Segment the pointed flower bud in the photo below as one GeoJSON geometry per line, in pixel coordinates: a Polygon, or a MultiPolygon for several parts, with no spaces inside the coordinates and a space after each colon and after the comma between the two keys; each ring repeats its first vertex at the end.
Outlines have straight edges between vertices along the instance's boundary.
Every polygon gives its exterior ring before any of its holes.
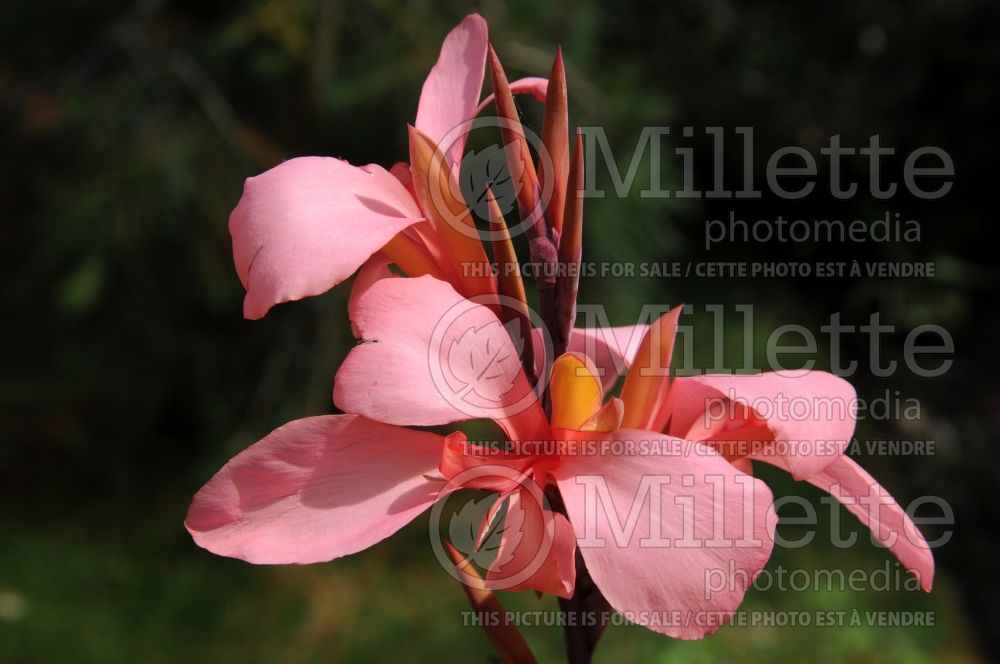
{"type": "Polygon", "coordinates": [[[488,52],[497,115],[501,122],[501,133],[509,170],[516,193],[522,219],[531,220],[528,227],[529,238],[547,234],[539,205],[540,193],[539,181],[507,77],[495,52],[490,45],[488,52]]]}
{"type": "Polygon", "coordinates": [[[538,173],[541,192],[551,191],[545,212],[553,237],[558,237],[562,230],[567,177],[569,168],[568,111],[567,85],[561,48],[558,48],[549,78],[542,132],[542,142],[548,156],[539,159],[538,173]]]}
{"type": "Polygon", "coordinates": [[[565,209],[563,217],[563,225],[559,247],[559,270],[556,287],[556,299],[557,319],[554,342],[558,348],[566,349],[569,343],[576,316],[576,305],[582,250],[583,194],[584,184],[584,163],[581,133],[577,132],[572,161],[569,168],[569,179],[565,199],[565,209]]]}
{"type": "Polygon", "coordinates": [[[492,241],[493,257],[498,269],[497,280],[497,292],[503,298],[499,304],[500,319],[511,335],[515,348],[520,349],[522,363],[530,381],[535,383],[534,350],[527,298],[520,271],[520,267],[510,235],[502,213],[490,189],[486,191],[492,241]]]}

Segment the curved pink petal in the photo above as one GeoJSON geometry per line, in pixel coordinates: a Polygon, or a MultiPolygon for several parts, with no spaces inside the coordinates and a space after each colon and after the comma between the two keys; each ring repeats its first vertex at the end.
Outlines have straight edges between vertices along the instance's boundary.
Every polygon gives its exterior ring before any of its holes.
{"type": "MultiPolygon", "coordinates": [[[[525,77],[508,83],[512,94],[529,94],[537,100],[544,103],[547,97],[548,79],[543,77],[525,77]]],[[[494,101],[494,94],[492,93],[485,98],[480,103],[476,110],[475,116],[479,114],[490,104],[494,101]]]]}
{"type": "Polygon", "coordinates": [[[764,445],[777,454],[772,445],[775,436],[760,416],[753,410],[741,404],[731,402],[713,387],[691,380],[687,377],[676,377],[672,380],[664,405],[659,409],[652,428],[672,436],[692,440],[703,441],[725,456],[732,463],[745,458],[764,445]]]}
{"type": "MultiPolygon", "coordinates": [[[[578,353],[586,356],[594,363],[605,393],[612,389],[620,376],[625,373],[631,364],[648,329],[649,325],[635,325],[588,328],[574,327],[566,352],[578,353]]],[[[536,328],[532,330],[536,362],[536,372],[540,372],[543,354],[543,343],[541,331],[536,328]]]]}
{"type": "Polygon", "coordinates": [[[541,490],[536,494],[523,487],[510,493],[501,541],[496,558],[487,571],[486,582],[489,588],[508,591],[535,590],[569,599],[573,595],[575,582],[575,538],[573,530],[565,516],[548,510],[539,502],[541,490]]]}
{"type": "MultiPolygon", "coordinates": [[[[474,117],[481,92],[485,69],[488,40],[488,28],[485,20],[479,14],[470,14],[446,36],[437,61],[424,83],[419,101],[415,124],[416,128],[439,144],[463,123],[474,117]]],[[[465,131],[460,130],[450,136],[449,145],[442,145],[450,164],[456,162],[460,156],[465,143],[465,131]]]]}
{"type": "MultiPolygon", "coordinates": [[[[709,430],[717,429],[735,418],[745,418],[747,408],[765,422],[774,437],[773,447],[783,457],[795,479],[804,479],[819,472],[842,455],[853,435],[856,419],[857,398],[854,388],[845,380],[831,373],[815,372],[772,372],[756,375],[707,375],[678,378],[672,383],[668,397],[667,416],[709,430]]],[[[676,431],[676,425],[671,423],[671,431],[676,431]]]]}
{"type": "Polygon", "coordinates": [[[773,546],[772,493],[762,482],[740,472],[704,445],[642,430],[622,430],[615,433],[574,437],[594,444],[580,446],[585,453],[564,456],[553,472],[577,538],[577,545],[597,586],[615,609],[637,623],[677,638],[699,638],[718,629],[740,604],[745,593],[768,560],[773,546]],[[634,445],[632,454],[614,455],[614,441],[634,445]]]}
{"type": "Polygon", "coordinates": [[[230,460],[195,496],[184,523],[198,545],[218,554],[261,564],[313,563],[327,561],[368,548],[400,529],[437,500],[442,483],[427,480],[424,475],[436,471],[443,447],[443,436],[395,427],[352,415],[332,415],[301,419],[287,423],[230,460]]]}
{"type": "Polygon", "coordinates": [[[396,178],[377,165],[356,167],[343,160],[324,157],[303,157],[290,160],[246,181],[243,194],[228,220],[236,269],[247,292],[244,303],[244,315],[251,319],[261,318],[276,304],[322,293],[349,277],[375,252],[382,248],[392,237],[423,216],[413,198],[396,178]]]}
{"type": "Polygon", "coordinates": [[[370,286],[383,279],[390,278],[400,278],[389,268],[391,261],[383,253],[376,253],[371,256],[358,270],[351,288],[349,301],[353,301],[367,291],[370,286]]]}
{"type": "Polygon", "coordinates": [[[611,389],[620,377],[630,366],[648,329],[649,325],[631,325],[602,328],[575,328],[571,336],[567,351],[586,354],[594,362],[602,381],[605,392],[611,389]]]}
{"type": "Polygon", "coordinates": [[[726,411],[727,404],[724,396],[715,388],[686,376],[675,376],[671,382],[664,407],[660,409],[657,425],[662,423],[665,433],[672,436],[692,440],[705,440],[722,428],[742,422],[737,422],[739,413],[726,411]],[[717,412],[724,415],[716,416],[717,412]]]}
{"type": "Polygon", "coordinates": [[[392,424],[439,425],[463,420],[489,418],[501,424],[513,439],[531,439],[547,431],[547,419],[521,367],[520,359],[506,330],[491,309],[463,298],[447,283],[428,276],[416,278],[384,279],[373,284],[351,304],[350,316],[363,341],[352,350],[336,374],[333,399],[340,409],[392,424]]]}
{"type": "MultiPolygon", "coordinates": [[[[875,539],[887,547],[904,566],[915,574],[923,590],[930,592],[932,586],[935,566],[932,553],[927,542],[910,518],[893,497],[866,471],[848,456],[840,456],[824,469],[805,480],[828,493],[839,501],[866,526],[870,529],[875,539]]],[[[759,459],[787,470],[781,459],[770,456],[754,456],[759,459]]]]}
{"type": "Polygon", "coordinates": [[[413,186],[412,175],[409,164],[405,162],[396,162],[390,167],[389,172],[398,179],[415,200],[416,194],[413,186]]]}
{"type": "MultiPolygon", "coordinates": [[[[348,305],[367,291],[370,286],[380,280],[388,278],[400,278],[390,270],[391,260],[381,252],[376,252],[359,269],[354,279],[348,300],[348,305]]],[[[352,331],[356,336],[360,335],[352,323],[352,331]]]]}

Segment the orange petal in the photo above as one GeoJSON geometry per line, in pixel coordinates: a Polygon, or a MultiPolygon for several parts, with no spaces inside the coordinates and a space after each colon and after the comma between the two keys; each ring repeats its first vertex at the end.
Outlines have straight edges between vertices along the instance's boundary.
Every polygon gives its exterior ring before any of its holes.
{"type": "Polygon", "coordinates": [[[624,414],[624,403],[620,398],[612,397],[601,409],[581,425],[579,431],[613,432],[620,429],[624,414]]]}
{"type": "Polygon", "coordinates": [[[435,262],[443,276],[441,278],[452,283],[461,283],[456,275],[446,247],[430,221],[424,221],[413,225],[406,229],[409,236],[424,246],[435,262]]]}
{"type": "Polygon", "coordinates": [[[553,364],[549,386],[552,408],[550,420],[552,428],[557,428],[578,430],[601,409],[603,398],[602,384],[596,375],[596,370],[590,359],[581,354],[567,353],[559,357],[553,364]]]}
{"type": "Polygon", "coordinates": [[[406,233],[399,233],[390,240],[382,249],[385,255],[403,271],[408,277],[416,277],[428,274],[440,279],[445,279],[444,274],[425,246],[415,241],[411,235],[406,233]]]}
{"type": "Polygon", "coordinates": [[[455,274],[459,282],[455,287],[466,297],[495,293],[495,285],[486,254],[470,211],[461,196],[456,193],[452,174],[443,154],[432,139],[411,126],[409,130],[412,180],[417,199],[447,251],[455,274]]]}
{"type": "Polygon", "coordinates": [[[683,306],[678,306],[662,316],[651,325],[642,341],[623,385],[621,397],[625,405],[625,412],[622,422],[622,428],[635,429],[649,429],[652,425],[659,407],[665,400],[670,380],[669,371],[679,315],[683,312],[683,306]]]}

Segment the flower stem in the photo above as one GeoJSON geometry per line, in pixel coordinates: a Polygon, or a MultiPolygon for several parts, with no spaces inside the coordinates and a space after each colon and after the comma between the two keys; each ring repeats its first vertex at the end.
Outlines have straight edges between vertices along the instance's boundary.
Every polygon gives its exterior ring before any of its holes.
{"type": "MultiPolygon", "coordinates": [[[[570,599],[558,598],[564,626],[564,638],[567,654],[567,659],[570,664],[586,664],[591,662],[593,654],[602,635],[610,620],[612,609],[593,581],[578,548],[575,555],[575,578],[574,593],[570,599]]],[[[544,492],[551,510],[566,514],[565,506],[558,490],[553,485],[544,492]]]]}
{"type": "Polygon", "coordinates": [[[576,559],[576,582],[573,596],[568,599],[559,598],[559,603],[564,619],[564,639],[567,655],[567,659],[570,664],[589,664],[599,641],[609,621],[611,608],[592,580],[581,555],[577,550],[576,559]]]}

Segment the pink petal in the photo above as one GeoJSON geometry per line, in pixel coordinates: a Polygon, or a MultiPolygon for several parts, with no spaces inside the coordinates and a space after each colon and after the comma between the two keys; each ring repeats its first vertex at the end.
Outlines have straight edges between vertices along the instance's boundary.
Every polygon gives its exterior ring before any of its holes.
{"type": "MultiPolygon", "coordinates": [[[[512,94],[529,94],[537,100],[544,103],[547,97],[548,79],[543,77],[525,77],[508,83],[512,94]]],[[[477,107],[475,115],[479,114],[494,101],[494,94],[490,93],[477,107]]]]}
{"type": "Polygon", "coordinates": [[[602,380],[605,391],[609,391],[631,364],[648,329],[649,325],[636,325],[632,326],[618,326],[603,328],[574,328],[567,351],[586,354],[594,363],[602,380]]]}
{"type": "Polygon", "coordinates": [[[772,549],[775,520],[771,515],[772,494],[762,482],[740,472],[704,445],[642,430],[623,430],[586,439],[592,441],[630,441],[637,445],[647,443],[646,453],[622,454],[600,453],[601,447],[587,451],[596,453],[565,456],[553,472],[577,537],[577,543],[593,579],[613,608],[652,630],[680,638],[698,638],[719,628],[739,606],[745,593],[768,560],[772,549]],[[629,530],[629,515],[635,501],[634,529],[629,530]],[[654,496],[659,499],[659,510],[650,507],[654,496]]]}
{"type": "MultiPolygon", "coordinates": [[[[805,480],[827,492],[838,500],[865,525],[870,529],[874,537],[891,551],[900,562],[917,576],[924,591],[931,591],[935,567],[932,553],[927,542],[910,518],[891,495],[866,471],[848,456],[840,456],[820,472],[805,480]]],[[[781,460],[772,456],[759,459],[788,470],[781,460]]]]}
{"type": "MultiPolygon", "coordinates": [[[[574,328],[566,351],[586,355],[595,365],[605,393],[613,387],[621,375],[625,373],[632,362],[649,326],[644,325],[589,328],[574,328]]],[[[533,329],[533,337],[536,361],[536,369],[540,371],[543,355],[543,344],[541,330],[533,329]]]]}
{"type": "Polygon", "coordinates": [[[390,167],[389,171],[393,176],[397,178],[415,200],[416,196],[413,186],[412,176],[409,164],[405,162],[396,162],[390,167]]]}
{"type": "Polygon", "coordinates": [[[573,530],[565,516],[543,508],[540,488],[536,493],[522,487],[510,493],[505,521],[497,556],[486,575],[487,588],[510,591],[533,590],[566,598],[573,596],[575,580],[575,538],[573,530]]]}
{"type": "Polygon", "coordinates": [[[198,544],[212,552],[258,564],[313,563],[327,561],[367,548],[393,534],[437,500],[441,483],[426,480],[424,474],[435,472],[442,452],[443,436],[395,427],[351,415],[333,415],[299,419],[286,424],[234,457],[195,495],[184,524],[198,544]]]}
{"type": "MultiPolygon", "coordinates": [[[[470,14],[445,37],[437,62],[431,70],[422,88],[415,123],[415,127],[439,144],[455,129],[475,116],[484,76],[488,39],[487,23],[479,14],[470,14]]],[[[450,164],[457,161],[464,147],[466,130],[451,134],[448,145],[443,145],[450,164]]]]}
{"type": "Polygon", "coordinates": [[[512,439],[531,439],[547,431],[547,420],[524,373],[508,333],[490,309],[461,297],[448,283],[426,276],[418,278],[384,279],[373,284],[351,304],[350,317],[362,336],[362,343],[352,349],[335,377],[334,402],[343,410],[393,424],[439,425],[462,420],[488,418],[498,421],[512,439]]]}
{"type": "Polygon", "coordinates": [[[324,292],[352,275],[367,258],[386,244],[393,236],[422,217],[416,202],[397,179],[377,165],[355,167],[340,159],[321,157],[303,157],[287,161],[258,176],[247,179],[241,199],[231,214],[229,223],[236,269],[247,292],[244,304],[244,316],[253,319],[261,318],[276,304],[324,292]]]}
{"type": "MultiPolygon", "coordinates": [[[[351,291],[348,299],[349,307],[352,302],[366,292],[371,285],[383,279],[390,278],[400,278],[389,269],[391,262],[382,252],[376,252],[359,269],[351,287],[351,291]]],[[[360,335],[352,323],[352,330],[356,337],[360,335]]]]}
{"type": "Polygon", "coordinates": [[[756,412],[749,408],[729,401],[714,388],[686,377],[673,377],[664,406],[659,409],[652,428],[680,438],[710,442],[716,450],[724,453],[731,460],[748,455],[753,449],[752,444],[773,440],[773,434],[756,412]],[[753,437],[743,438],[744,433],[753,437]]]}
{"type": "Polygon", "coordinates": [[[774,444],[796,479],[804,479],[819,472],[842,455],[854,433],[856,414],[856,392],[850,383],[835,375],[823,372],[771,372],[758,375],[708,375],[679,378],[672,384],[668,398],[674,402],[669,409],[669,416],[697,425],[699,417],[709,428],[743,412],[740,408],[750,408],[765,421],[774,437],[774,444]],[[728,401],[720,405],[719,396],[728,401]]]}
{"type": "Polygon", "coordinates": [[[399,277],[388,268],[391,262],[384,254],[376,253],[369,258],[359,269],[352,285],[349,301],[353,301],[367,291],[370,286],[383,279],[390,278],[397,278],[399,277]]]}

